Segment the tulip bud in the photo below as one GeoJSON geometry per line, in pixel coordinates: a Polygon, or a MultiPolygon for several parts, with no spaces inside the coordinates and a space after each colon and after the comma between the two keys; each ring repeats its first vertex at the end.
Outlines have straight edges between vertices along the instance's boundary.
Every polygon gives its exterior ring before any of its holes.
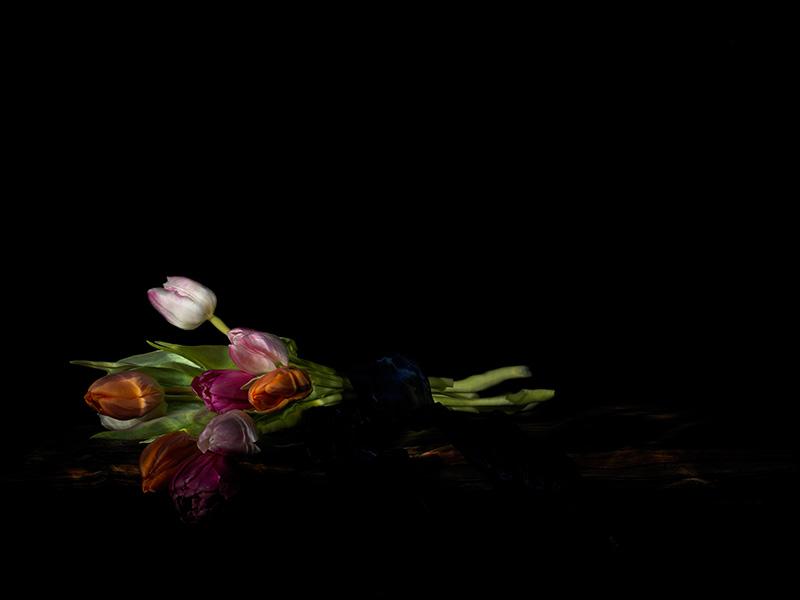
{"type": "Polygon", "coordinates": [[[198,438],[197,447],[204,453],[211,451],[220,454],[257,454],[261,449],[255,444],[258,440],[258,434],[255,423],[251,417],[241,410],[233,410],[214,418],[208,423],[198,438]]]}
{"type": "Polygon", "coordinates": [[[143,416],[163,403],[164,395],[163,389],[152,377],[134,370],[108,375],[99,379],[92,384],[84,397],[86,403],[102,415],[120,420],[135,419],[143,416]]]}
{"type": "Polygon", "coordinates": [[[196,394],[202,399],[208,409],[221,414],[234,409],[251,409],[247,391],[240,388],[252,379],[252,375],[239,370],[209,370],[194,378],[191,385],[196,394]]]}
{"type": "Polygon", "coordinates": [[[291,402],[303,399],[312,392],[312,383],[308,375],[302,370],[291,367],[283,367],[275,370],[257,379],[249,389],[248,395],[251,404],[258,412],[274,412],[280,410],[291,402]]]}
{"type": "Polygon", "coordinates": [[[170,485],[170,492],[174,503],[184,521],[191,523],[198,522],[210,514],[226,500],[230,499],[238,490],[238,486],[233,469],[225,456],[211,452],[200,454],[184,462],[173,478],[170,485]]]}
{"type": "Polygon", "coordinates": [[[228,335],[230,340],[229,353],[232,360],[240,369],[253,375],[260,375],[274,370],[279,366],[288,364],[289,360],[288,351],[284,342],[278,337],[268,333],[242,328],[237,328],[229,331],[228,335]]]}
{"type": "Polygon", "coordinates": [[[142,488],[144,492],[153,492],[166,487],[185,461],[196,455],[200,454],[194,439],[183,431],[176,431],[159,437],[148,445],[141,454],[139,463],[142,476],[142,488]]]}
{"type": "Polygon", "coordinates": [[[162,288],[153,288],[148,291],[148,297],[152,305],[173,325],[185,330],[195,329],[207,320],[213,318],[217,303],[217,298],[211,290],[200,284],[186,277],[167,277],[167,281],[162,288]]]}

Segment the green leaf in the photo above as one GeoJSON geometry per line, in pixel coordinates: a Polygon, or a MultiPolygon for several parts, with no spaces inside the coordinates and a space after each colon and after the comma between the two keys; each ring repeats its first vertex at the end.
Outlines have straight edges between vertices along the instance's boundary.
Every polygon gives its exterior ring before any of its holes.
{"type": "Polygon", "coordinates": [[[81,360],[72,360],[70,364],[88,367],[106,371],[109,373],[117,372],[131,369],[128,366],[118,362],[93,361],[81,360]]]}
{"type": "MultiPolygon", "coordinates": [[[[142,367],[132,366],[129,370],[134,370],[138,372],[144,373],[152,377],[163,387],[182,387],[189,386],[196,375],[189,374],[179,371],[166,368],[142,367]]],[[[203,372],[198,369],[197,374],[203,372]]]]}
{"type": "Polygon", "coordinates": [[[178,354],[161,350],[157,350],[152,352],[136,355],[122,359],[117,362],[127,364],[163,368],[172,368],[178,370],[182,370],[196,374],[201,368],[198,364],[178,354]]]}
{"type": "Polygon", "coordinates": [[[555,391],[547,389],[534,389],[530,390],[526,389],[519,390],[521,391],[506,395],[506,399],[516,404],[526,404],[543,402],[552,398],[555,396],[555,391]]]}
{"type": "Polygon", "coordinates": [[[237,368],[229,356],[227,345],[208,345],[186,346],[157,341],[153,342],[148,341],[148,344],[155,348],[178,355],[198,365],[204,370],[235,369],[237,368]]]}
{"type": "Polygon", "coordinates": [[[144,366],[160,368],[169,368],[194,373],[196,373],[201,369],[197,364],[177,354],[162,350],[158,350],[152,352],[130,356],[114,362],[100,361],[90,361],[80,360],[70,361],[70,363],[113,372],[128,370],[136,366],[144,366]]]}
{"type": "Polygon", "coordinates": [[[188,431],[192,435],[198,435],[208,421],[216,415],[205,408],[192,404],[181,403],[177,405],[170,405],[166,415],[140,424],[130,429],[117,431],[106,431],[93,435],[93,439],[132,440],[136,441],[147,440],[164,434],[183,429],[188,431]]]}
{"type": "Polygon", "coordinates": [[[344,397],[340,390],[320,389],[316,388],[307,398],[293,403],[276,413],[262,414],[250,412],[257,426],[258,431],[262,434],[273,432],[294,427],[299,423],[305,411],[315,407],[330,406],[340,403],[344,397]]]}
{"type": "Polygon", "coordinates": [[[308,402],[301,401],[293,404],[276,414],[254,416],[257,428],[260,434],[269,433],[296,426],[301,420],[303,411],[308,407],[308,402]]]}
{"type": "Polygon", "coordinates": [[[151,376],[163,386],[189,386],[193,378],[202,373],[203,368],[191,361],[177,354],[162,350],[127,357],[115,362],[95,361],[71,361],[72,364],[103,370],[110,374],[135,370],[151,376]]]}
{"type": "Polygon", "coordinates": [[[298,357],[298,350],[296,342],[292,338],[280,337],[281,340],[286,344],[288,351],[290,357],[298,357]]]}

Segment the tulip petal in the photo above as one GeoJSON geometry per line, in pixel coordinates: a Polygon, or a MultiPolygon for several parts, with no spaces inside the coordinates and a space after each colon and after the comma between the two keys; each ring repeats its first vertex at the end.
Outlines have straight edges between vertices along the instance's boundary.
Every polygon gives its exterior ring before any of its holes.
{"type": "Polygon", "coordinates": [[[203,307],[208,318],[211,317],[216,309],[217,301],[216,295],[208,288],[189,278],[177,276],[168,276],[166,283],[162,285],[165,290],[190,298],[197,304],[203,307]]]}
{"type": "Polygon", "coordinates": [[[286,344],[276,335],[243,328],[237,328],[229,331],[230,349],[230,357],[240,369],[254,375],[258,375],[272,371],[280,364],[284,365],[289,363],[289,354],[286,344]]]}
{"type": "Polygon", "coordinates": [[[148,297],[151,303],[166,320],[173,325],[185,330],[191,330],[200,326],[209,316],[202,306],[196,303],[188,297],[172,293],[162,288],[153,288],[148,291],[148,297]]]}
{"type": "Polygon", "coordinates": [[[228,337],[231,343],[235,344],[239,340],[246,335],[253,333],[259,333],[255,330],[246,328],[232,328],[228,333],[228,337]]]}
{"type": "Polygon", "coordinates": [[[279,411],[290,403],[303,399],[310,395],[313,389],[313,384],[307,373],[299,369],[291,367],[281,367],[257,379],[249,389],[248,394],[250,403],[254,409],[262,413],[279,411]]]}
{"type": "Polygon", "coordinates": [[[167,404],[163,402],[141,417],[127,420],[122,420],[100,414],[99,416],[101,424],[106,430],[118,431],[130,429],[142,423],[164,416],[167,411],[167,404]]]}
{"type": "Polygon", "coordinates": [[[134,419],[144,416],[163,402],[164,396],[163,390],[156,380],[146,374],[135,371],[128,371],[105,376],[97,380],[92,384],[84,397],[85,401],[100,414],[120,420],[134,419]]]}
{"type": "Polygon", "coordinates": [[[252,352],[257,353],[262,353],[270,357],[275,362],[279,362],[284,365],[288,364],[289,356],[285,345],[279,337],[271,334],[262,332],[248,335],[243,340],[243,345],[252,352]]]}
{"type": "Polygon", "coordinates": [[[247,391],[242,390],[242,386],[252,379],[251,375],[242,371],[234,370],[209,370],[194,378],[191,384],[192,388],[210,410],[221,414],[234,409],[246,409],[250,407],[247,391]]]}
{"type": "Polygon", "coordinates": [[[185,461],[199,454],[194,439],[183,431],[178,431],[160,436],[148,445],[141,454],[139,464],[142,477],[142,488],[144,492],[152,492],[167,486],[185,461]]]}
{"type": "Polygon", "coordinates": [[[234,472],[226,457],[210,452],[205,454],[201,454],[186,461],[172,479],[170,486],[170,492],[174,503],[184,521],[192,523],[198,522],[211,514],[238,491],[238,483],[234,472]]]}
{"type": "Polygon", "coordinates": [[[93,435],[92,439],[135,440],[139,441],[148,440],[161,435],[183,429],[193,434],[199,434],[203,426],[213,417],[213,413],[209,413],[205,407],[197,408],[198,404],[177,402],[168,406],[166,415],[140,424],[129,429],[116,431],[105,431],[93,435]]]}
{"type": "Polygon", "coordinates": [[[229,350],[230,358],[236,365],[240,369],[252,375],[258,375],[269,372],[275,369],[276,365],[272,359],[263,355],[251,352],[244,347],[230,345],[229,350]]]}
{"type": "Polygon", "coordinates": [[[216,417],[208,423],[198,439],[197,445],[201,452],[205,453],[210,451],[220,454],[254,454],[261,450],[255,443],[258,439],[257,427],[251,417],[241,410],[232,410],[216,417]]]}

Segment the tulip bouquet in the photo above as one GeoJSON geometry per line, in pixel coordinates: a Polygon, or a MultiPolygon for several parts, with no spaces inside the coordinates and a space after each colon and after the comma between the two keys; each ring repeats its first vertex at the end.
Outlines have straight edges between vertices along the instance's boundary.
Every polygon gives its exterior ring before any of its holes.
{"type": "Polygon", "coordinates": [[[482,397],[479,393],[507,380],[530,377],[528,367],[506,367],[459,380],[424,376],[416,364],[401,356],[382,358],[368,370],[348,375],[300,356],[294,340],[246,328],[229,329],[215,314],[218,301],[213,291],[186,277],[168,277],[163,287],[148,290],[149,302],[173,325],[189,331],[208,321],[227,337],[227,344],[186,346],[161,342],[147,342],[155,350],[110,362],[78,360],[72,363],[107,371],[106,375],[91,384],[84,401],[97,412],[104,430],[94,438],[138,441],[147,444],[139,458],[144,493],[167,489],[184,521],[195,522],[204,518],[237,492],[235,457],[259,453],[258,439],[299,424],[307,412],[324,407],[346,406],[360,423],[384,423],[400,414],[439,406],[449,411],[480,413],[488,411],[520,412],[528,410],[553,396],[553,390],[525,389],[509,394],[482,397]]]}

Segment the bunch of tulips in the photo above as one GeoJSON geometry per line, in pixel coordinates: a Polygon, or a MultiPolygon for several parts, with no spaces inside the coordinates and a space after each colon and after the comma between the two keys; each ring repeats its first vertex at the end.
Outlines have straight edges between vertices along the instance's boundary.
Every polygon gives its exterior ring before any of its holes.
{"type": "MultiPolygon", "coordinates": [[[[305,411],[352,401],[358,395],[349,379],[333,369],[299,357],[295,341],[264,332],[242,328],[229,329],[215,314],[218,299],[210,289],[186,277],[168,277],[164,286],[148,290],[149,302],[168,322],[184,330],[193,330],[208,321],[227,336],[227,345],[185,346],[163,342],[147,342],[156,350],[112,362],[76,361],[72,363],[104,370],[108,373],[93,383],[85,395],[85,402],[98,413],[104,430],[93,437],[147,442],[140,458],[143,492],[168,490],[182,518],[188,522],[201,521],[238,491],[235,458],[259,453],[259,437],[299,424],[305,411]]],[[[432,401],[454,411],[479,412],[498,410],[509,412],[525,411],[554,396],[552,390],[524,390],[499,396],[481,397],[479,393],[503,381],[531,376],[527,367],[505,367],[458,381],[436,377],[426,378],[425,386],[432,401]]]]}

